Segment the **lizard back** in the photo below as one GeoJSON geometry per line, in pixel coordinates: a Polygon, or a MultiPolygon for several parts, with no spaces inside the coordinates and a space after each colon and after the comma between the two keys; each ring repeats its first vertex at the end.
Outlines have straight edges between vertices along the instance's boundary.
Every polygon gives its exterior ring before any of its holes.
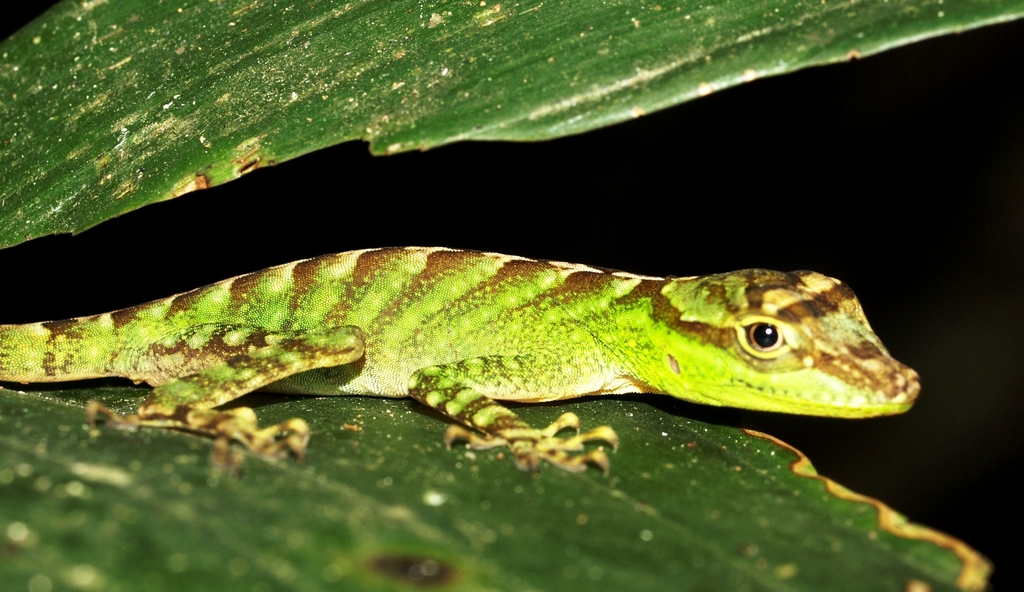
{"type": "Polygon", "coordinates": [[[481,356],[538,353],[572,342],[600,363],[600,340],[575,320],[608,314],[613,304],[655,294],[664,280],[574,264],[479,252],[438,248],[406,247],[352,251],[308,259],[245,274],[173,296],[103,314],[23,325],[0,325],[0,380],[32,382],[61,381],[108,376],[124,376],[156,385],[202,367],[221,349],[263,345],[268,334],[347,325],[359,326],[367,336],[366,359],[351,368],[323,369],[318,377],[288,381],[273,390],[314,394],[372,394],[404,397],[408,378],[418,368],[481,356]]]}

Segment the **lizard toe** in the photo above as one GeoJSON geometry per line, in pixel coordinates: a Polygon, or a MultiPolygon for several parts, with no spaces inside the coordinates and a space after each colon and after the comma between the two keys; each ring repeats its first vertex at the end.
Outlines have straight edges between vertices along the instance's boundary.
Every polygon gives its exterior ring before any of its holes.
{"type": "Polygon", "coordinates": [[[602,450],[594,450],[584,454],[572,455],[566,453],[562,451],[553,451],[543,455],[543,459],[547,462],[563,470],[576,473],[586,471],[589,466],[594,466],[600,469],[603,473],[607,474],[610,467],[610,461],[606,453],[602,450]]]}
{"type": "Polygon", "coordinates": [[[570,411],[562,415],[541,432],[546,437],[553,437],[563,429],[571,429],[579,433],[581,422],[578,416],[570,411]]]}
{"type": "Polygon", "coordinates": [[[91,399],[86,406],[86,411],[87,421],[90,429],[96,429],[96,418],[101,418],[104,424],[108,425],[116,429],[129,430],[137,429],[141,425],[141,421],[138,415],[121,416],[97,401],[91,399]]]}
{"type": "MultiPolygon", "coordinates": [[[[536,472],[542,461],[571,472],[582,472],[592,465],[607,473],[610,465],[610,461],[606,452],[601,448],[580,454],[570,454],[582,452],[586,443],[598,441],[608,443],[615,449],[618,444],[617,434],[609,426],[601,426],[580,434],[566,438],[558,438],[552,434],[553,426],[564,426],[564,416],[545,430],[529,434],[527,430],[517,430],[515,434],[501,434],[508,440],[516,464],[520,469],[536,472]]],[[[572,417],[569,426],[578,425],[579,420],[571,413],[572,417]]],[[[555,433],[563,427],[557,427],[555,433]]]]}
{"type": "Polygon", "coordinates": [[[474,450],[485,450],[506,445],[508,440],[500,436],[482,435],[458,425],[451,425],[446,429],[444,440],[446,448],[451,449],[453,443],[460,441],[466,442],[468,447],[474,450]]]}

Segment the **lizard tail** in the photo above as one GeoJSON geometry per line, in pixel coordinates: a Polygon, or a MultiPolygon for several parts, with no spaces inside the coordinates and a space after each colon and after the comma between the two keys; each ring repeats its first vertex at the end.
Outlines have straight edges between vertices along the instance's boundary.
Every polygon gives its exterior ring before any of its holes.
{"type": "Polygon", "coordinates": [[[0,381],[19,382],[53,382],[102,377],[111,375],[108,368],[115,352],[116,339],[111,316],[107,314],[73,319],[17,325],[0,325],[0,381]]]}

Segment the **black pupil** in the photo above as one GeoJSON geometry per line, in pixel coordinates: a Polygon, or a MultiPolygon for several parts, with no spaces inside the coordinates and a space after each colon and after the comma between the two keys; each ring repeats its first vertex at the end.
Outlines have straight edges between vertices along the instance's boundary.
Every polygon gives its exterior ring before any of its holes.
{"type": "Polygon", "coordinates": [[[777,345],[779,341],[778,329],[773,325],[766,323],[759,323],[751,327],[750,335],[753,342],[759,349],[770,349],[777,345]]]}

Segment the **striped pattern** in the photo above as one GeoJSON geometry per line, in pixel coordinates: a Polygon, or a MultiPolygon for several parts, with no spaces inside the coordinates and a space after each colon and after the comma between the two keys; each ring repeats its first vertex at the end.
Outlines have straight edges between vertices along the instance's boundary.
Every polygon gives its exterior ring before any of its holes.
{"type": "MultiPolygon", "coordinates": [[[[504,382],[496,369],[474,387],[486,398],[531,401],[557,400],[588,394],[655,390],[696,402],[803,413],[858,416],[900,412],[909,407],[919,389],[916,373],[891,358],[870,328],[853,293],[842,283],[812,272],[783,273],[758,269],[691,278],[649,277],[575,264],[453,249],[409,247],[353,251],[295,262],[248,274],[154,302],[92,317],[19,326],[0,326],[0,381],[54,381],[106,376],[124,376],[158,385],[271,343],[277,336],[334,327],[355,326],[365,335],[365,355],[358,363],[306,372],[274,383],[273,389],[291,393],[407,396],[419,370],[453,366],[474,359],[529,359],[531,364],[504,382]],[[770,317],[789,337],[792,351],[776,359],[753,359],[740,346],[743,318],[752,314],[770,317]]],[[[450,396],[442,407],[459,396],[458,388],[442,387],[450,396]]],[[[484,404],[468,400],[457,416],[484,404]]]]}
{"type": "MultiPolygon", "coordinates": [[[[408,247],[354,251],[295,262],[247,274],[164,299],[102,315],[16,327],[0,325],[0,379],[38,381],[120,375],[159,384],[203,365],[197,358],[221,357],[262,345],[267,333],[347,325],[360,326],[368,336],[366,370],[359,380],[325,394],[356,392],[404,397],[410,375],[419,368],[487,354],[523,353],[535,339],[516,338],[551,331],[551,336],[584,337],[575,325],[603,312],[643,283],[654,284],[663,280],[607,271],[582,265],[452,249],[408,247]]],[[[284,390],[302,390],[287,384],[284,390]]],[[[645,292],[656,293],[655,285],[645,292]]]]}

